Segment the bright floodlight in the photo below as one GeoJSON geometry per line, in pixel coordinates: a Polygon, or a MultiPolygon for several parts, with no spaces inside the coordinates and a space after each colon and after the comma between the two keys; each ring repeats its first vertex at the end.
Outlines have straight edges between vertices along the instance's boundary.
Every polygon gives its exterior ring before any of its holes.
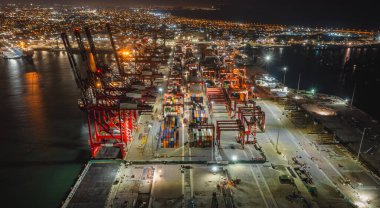
{"type": "Polygon", "coordinates": [[[287,71],[287,67],[283,67],[283,70],[286,71],[287,71]]]}
{"type": "Polygon", "coordinates": [[[233,155],[232,157],[232,161],[237,161],[237,159],[238,159],[236,155],[233,155]]]}
{"type": "Polygon", "coordinates": [[[160,87],[158,90],[161,92],[164,90],[160,87]]]}
{"type": "Polygon", "coordinates": [[[355,202],[355,205],[359,208],[367,207],[366,206],[366,204],[362,202],[358,201],[359,202],[355,202]]]}
{"type": "Polygon", "coordinates": [[[311,89],[311,93],[314,94],[315,93],[315,89],[313,89],[315,88],[311,89]]]}
{"type": "Polygon", "coordinates": [[[271,60],[271,56],[269,55],[268,54],[265,58],[266,61],[270,61],[271,60]]]}
{"type": "Polygon", "coordinates": [[[212,172],[217,172],[218,168],[217,166],[213,166],[212,168],[212,172]]]}
{"type": "Polygon", "coordinates": [[[370,198],[366,195],[360,194],[362,195],[359,195],[360,200],[363,202],[367,202],[369,199],[370,198]]]}

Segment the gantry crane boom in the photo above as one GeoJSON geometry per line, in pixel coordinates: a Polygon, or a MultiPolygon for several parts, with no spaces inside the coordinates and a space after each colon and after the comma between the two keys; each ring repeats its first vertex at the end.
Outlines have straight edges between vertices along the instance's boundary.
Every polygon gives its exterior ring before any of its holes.
{"type": "Polygon", "coordinates": [[[74,57],[72,53],[72,49],[71,45],[69,41],[66,33],[61,33],[61,38],[63,42],[69,61],[72,71],[73,75],[74,75],[77,86],[79,88],[83,89],[84,87],[82,78],[81,78],[79,69],[74,57]]]}
{"type": "Polygon", "coordinates": [[[99,61],[97,57],[97,53],[93,39],[89,28],[87,27],[85,27],[85,32],[87,39],[88,42],[90,47],[90,50],[94,59],[95,65],[97,70],[98,69],[100,68],[99,61]]]}
{"type": "Polygon", "coordinates": [[[118,54],[117,53],[117,52],[115,44],[112,33],[111,28],[109,22],[108,24],[107,22],[106,27],[110,40],[111,44],[115,58],[116,62],[119,72],[119,73],[122,77],[124,75],[124,71],[121,66],[118,54]]]}
{"type": "Polygon", "coordinates": [[[78,105],[86,111],[89,134],[89,143],[91,150],[91,154],[93,158],[100,158],[105,156],[109,150],[117,153],[116,158],[120,151],[123,159],[126,155],[128,143],[133,139],[133,134],[135,130],[139,112],[144,113],[151,112],[152,108],[137,102],[137,100],[127,95],[132,89],[125,87],[114,87],[112,84],[113,74],[108,71],[105,65],[101,64],[97,69],[95,61],[99,64],[103,62],[97,60],[95,46],[88,28],[86,28],[86,35],[90,46],[91,54],[86,49],[78,27],[74,32],[75,37],[82,60],[86,67],[87,76],[81,71],[76,63],[72,53],[72,49],[66,34],[64,33],[61,35],[66,49],[73,73],[77,80],[82,92],[82,102],[78,105]]]}

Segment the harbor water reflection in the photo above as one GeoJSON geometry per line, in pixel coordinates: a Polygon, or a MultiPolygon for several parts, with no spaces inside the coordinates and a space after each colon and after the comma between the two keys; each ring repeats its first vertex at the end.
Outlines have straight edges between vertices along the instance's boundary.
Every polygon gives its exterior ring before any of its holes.
{"type": "MultiPolygon", "coordinates": [[[[77,107],[77,100],[80,95],[80,91],[76,86],[65,52],[47,52],[37,51],[32,62],[24,60],[0,60],[0,114],[2,119],[0,124],[1,142],[0,158],[2,166],[0,170],[0,183],[5,191],[3,197],[5,204],[12,203],[12,207],[57,207],[64,198],[73,184],[83,165],[89,158],[88,138],[84,114],[77,107]]],[[[286,84],[293,88],[297,88],[298,76],[302,73],[301,89],[315,88],[318,92],[322,92],[350,98],[355,82],[357,86],[357,92],[354,104],[378,118],[380,117],[379,104],[373,93],[380,89],[380,54],[379,49],[364,48],[350,49],[317,50],[300,47],[289,47],[257,50],[255,56],[269,54],[273,56],[267,70],[281,81],[283,74],[282,67],[287,66],[286,84]]],[[[258,60],[258,65],[263,64],[258,60]]]]}

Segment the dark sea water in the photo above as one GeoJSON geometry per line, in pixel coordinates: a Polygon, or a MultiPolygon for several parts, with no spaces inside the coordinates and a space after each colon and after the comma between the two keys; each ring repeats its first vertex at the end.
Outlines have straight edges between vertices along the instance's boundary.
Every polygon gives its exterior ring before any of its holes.
{"type": "MultiPolygon", "coordinates": [[[[25,60],[6,60],[0,59],[0,113],[1,117],[0,128],[1,139],[0,152],[0,182],[2,190],[1,201],[3,207],[57,207],[67,194],[90,155],[87,140],[87,130],[84,113],[77,108],[77,102],[80,92],[76,87],[66,55],[62,52],[36,52],[32,63],[25,60]]],[[[308,89],[312,87],[316,88],[318,92],[332,93],[343,97],[350,97],[352,92],[354,80],[357,82],[357,95],[354,104],[379,117],[379,102],[377,96],[380,89],[380,54],[379,49],[349,49],[318,51],[303,48],[275,48],[277,49],[260,51],[255,55],[272,54],[273,58],[268,66],[268,70],[281,80],[283,76],[282,67],[287,65],[286,83],[291,87],[296,88],[299,73],[302,73],[301,88],[308,89]]]]}
{"type": "Polygon", "coordinates": [[[374,0],[363,0],[359,1],[353,0],[347,0],[343,2],[340,0],[331,0],[324,2],[313,2],[302,0],[289,0],[285,2],[277,0],[256,1],[254,0],[224,0],[224,4],[215,6],[217,9],[212,11],[208,10],[194,10],[177,8],[169,11],[172,15],[191,18],[222,20],[238,22],[252,22],[270,24],[290,25],[333,28],[352,28],[379,31],[380,27],[377,8],[374,4],[374,0]]]}
{"type": "MultiPolygon", "coordinates": [[[[287,85],[293,89],[297,89],[299,74],[301,74],[300,85],[300,89],[310,90],[314,89],[318,92],[336,95],[345,99],[351,100],[355,84],[356,87],[353,105],[365,111],[374,117],[380,119],[380,100],[378,97],[380,89],[380,48],[343,48],[337,49],[317,50],[305,47],[286,47],[284,48],[276,48],[260,50],[257,55],[262,57],[268,54],[273,56],[267,67],[268,71],[275,76],[278,80],[283,81],[284,72],[282,67],[287,67],[285,80],[287,85]]],[[[265,65],[258,57],[258,63],[264,67],[265,65]]]]}
{"type": "Polygon", "coordinates": [[[64,53],[36,52],[32,63],[24,60],[6,60],[0,59],[0,113],[1,117],[0,126],[1,141],[0,150],[0,169],[1,199],[2,207],[58,207],[74,182],[82,167],[89,157],[89,151],[87,147],[87,129],[85,124],[84,115],[77,107],[77,99],[80,91],[76,88],[67,58],[64,53]]]}

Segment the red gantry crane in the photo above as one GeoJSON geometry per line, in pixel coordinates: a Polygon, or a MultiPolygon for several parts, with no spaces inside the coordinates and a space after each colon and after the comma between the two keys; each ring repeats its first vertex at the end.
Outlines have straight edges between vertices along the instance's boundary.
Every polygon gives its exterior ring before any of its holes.
{"type": "Polygon", "coordinates": [[[139,113],[151,112],[152,108],[139,103],[134,99],[127,95],[132,89],[123,85],[118,87],[114,87],[114,80],[110,69],[98,59],[93,41],[88,27],[85,30],[90,50],[88,54],[82,39],[80,29],[78,28],[74,30],[74,35],[77,42],[81,57],[87,68],[82,70],[78,65],[73,55],[73,50],[66,33],[62,33],[61,37],[65,47],[75,80],[82,93],[82,95],[79,103],[81,108],[86,112],[89,134],[89,143],[91,150],[91,156],[94,158],[113,158],[118,157],[120,152],[123,159],[126,155],[128,142],[132,141],[132,136],[135,129],[138,116],[139,113]]]}

